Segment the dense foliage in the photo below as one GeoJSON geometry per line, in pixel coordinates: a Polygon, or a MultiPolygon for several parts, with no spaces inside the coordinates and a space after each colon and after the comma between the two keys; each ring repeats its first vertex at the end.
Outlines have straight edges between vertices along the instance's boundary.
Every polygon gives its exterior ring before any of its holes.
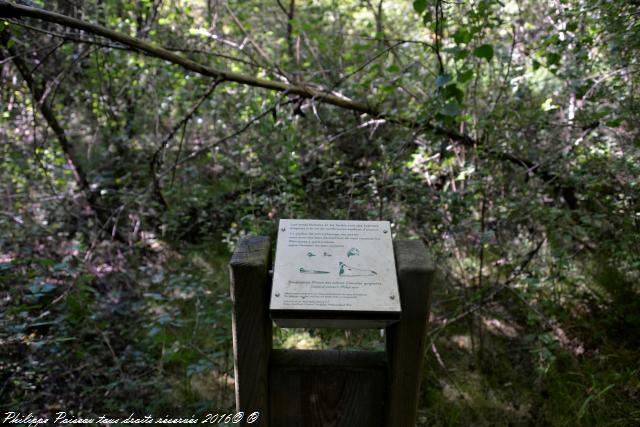
{"type": "MultiPolygon", "coordinates": [[[[0,14],[0,408],[45,414],[64,407],[83,414],[164,413],[233,408],[233,388],[226,262],[237,240],[245,234],[275,235],[278,218],[386,219],[392,221],[396,238],[423,239],[442,271],[436,288],[420,410],[424,425],[630,425],[640,423],[640,156],[640,5],[635,1],[573,0],[525,1],[357,0],[261,1],[201,0],[73,1],[35,1],[35,6],[109,28],[212,68],[332,94],[367,108],[334,105],[321,97],[278,91],[199,74],[118,41],[50,21],[0,14]]],[[[378,347],[380,336],[336,331],[280,331],[277,337],[282,346],[378,347]]]]}

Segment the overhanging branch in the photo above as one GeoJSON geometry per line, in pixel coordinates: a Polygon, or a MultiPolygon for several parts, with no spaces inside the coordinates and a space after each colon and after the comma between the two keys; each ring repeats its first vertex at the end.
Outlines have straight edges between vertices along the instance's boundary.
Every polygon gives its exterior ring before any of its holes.
{"type": "Polygon", "coordinates": [[[267,79],[263,79],[219,69],[204,65],[160,47],[152,45],[141,40],[109,29],[104,27],[43,9],[26,6],[4,0],[0,0],[0,18],[11,19],[32,18],[73,28],[106,38],[121,44],[141,53],[167,61],[204,76],[226,81],[282,92],[346,109],[366,114],[376,118],[381,118],[393,123],[408,127],[426,129],[468,146],[475,146],[475,141],[468,136],[446,128],[426,122],[418,122],[405,118],[385,113],[370,105],[355,101],[304,85],[294,85],[267,79]]]}
{"type": "Polygon", "coordinates": [[[371,106],[346,99],[303,85],[293,85],[281,82],[258,78],[215,68],[204,65],[159,47],[155,46],[133,37],[111,30],[99,25],[93,24],[74,18],[42,9],[20,5],[4,0],[0,0],[0,18],[13,18],[18,19],[28,17],[58,24],[104,37],[130,47],[140,52],[181,66],[186,69],[208,77],[287,93],[305,98],[312,98],[317,101],[379,117],[384,115],[371,106]]]}
{"type": "MultiPolygon", "coordinates": [[[[228,81],[285,93],[366,114],[376,118],[384,119],[389,122],[412,128],[420,128],[448,138],[464,146],[475,148],[481,145],[478,141],[464,134],[427,122],[419,122],[385,113],[370,105],[358,102],[304,85],[294,85],[271,80],[258,78],[215,68],[204,65],[160,47],[154,46],[141,40],[109,29],[99,25],[93,24],[74,18],[42,9],[21,5],[5,0],[0,0],[0,18],[19,19],[27,17],[41,20],[80,30],[109,39],[142,53],[180,66],[187,70],[222,81],[228,81]]],[[[530,172],[534,173],[546,182],[553,182],[559,177],[547,170],[535,167],[535,163],[526,159],[521,159],[508,153],[498,152],[490,150],[486,151],[491,157],[524,167],[530,172]]],[[[571,208],[575,207],[574,188],[555,184],[556,189],[562,190],[563,196],[571,208]]]]}

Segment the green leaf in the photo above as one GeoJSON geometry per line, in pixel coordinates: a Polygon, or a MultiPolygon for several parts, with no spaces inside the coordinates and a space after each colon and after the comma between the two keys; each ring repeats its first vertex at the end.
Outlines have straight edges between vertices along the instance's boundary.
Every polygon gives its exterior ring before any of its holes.
{"type": "Polygon", "coordinates": [[[547,112],[558,108],[558,106],[557,105],[553,105],[553,101],[551,98],[547,98],[541,105],[541,107],[542,111],[547,112]]]}
{"type": "Polygon", "coordinates": [[[426,9],[427,5],[427,0],[414,0],[413,5],[414,9],[418,14],[422,14],[426,9]]]}
{"type": "Polygon", "coordinates": [[[444,98],[448,100],[454,98],[452,99],[456,99],[460,104],[462,101],[464,96],[464,92],[455,84],[450,84],[443,89],[443,94],[444,98]]]}
{"type": "Polygon", "coordinates": [[[40,291],[40,292],[44,293],[48,293],[56,289],[56,285],[55,285],[51,283],[44,283],[41,288],[40,291]]]}
{"type": "Polygon", "coordinates": [[[473,76],[473,71],[472,69],[468,69],[468,70],[458,73],[457,77],[457,81],[461,83],[465,83],[470,80],[473,76]]]}
{"type": "Polygon", "coordinates": [[[37,280],[28,287],[28,288],[31,293],[39,297],[43,294],[49,293],[50,292],[57,288],[54,284],[43,282],[39,279],[35,279],[37,280]]]}
{"type": "Polygon", "coordinates": [[[459,49],[455,54],[455,59],[458,60],[464,60],[469,54],[469,50],[465,49],[459,49]]]}
{"type": "Polygon", "coordinates": [[[435,82],[437,87],[442,87],[452,80],[450,79],[452,79],[451,75],[447,74],[440,74],[442,75],[438,75],[435,82]]]}
{"type": "Polygon", "coordinates": [[[445,49],[445,52],[452,54],[455,58],[457,60],[462,60],[466,58],[469,54],[468,50],[456,45],[456,46],[449,48],[445,49]]]}
{"type": "Polygon", "coordinates": [[[150,292],[146,292],[148,293],[144,293],[144,296],[151,299],[158,301],[163,301],[165,300],[164,296],[158,293],[150,292]]]}
{"type": "Polygon", "coordinates": [[[621,125],[623,121],[623,119],[621,118],[615,118],[617,119],[610,120],[605,123],[607,127],[617,127],[621,125]]]}
{"type": "Polygon", "coordinates": [[[480,46],[476,48],[475,48],[473,52],[475,56],[479,58],[484,58],[488,60],[486,61],[491,61],[494,55],[494,50],[492,45],[490,44],[484,44],[480,46]]]}
{"type": "Polygon", "coordinates": [[[590,402],[597,399],[607,392],[609,390],[615,386],[615,384],[610,384],[602,390],[600,391],[596,394],[592,394],[586,399],[585,400],[581,406],[578,412],[578,419],[580,419],[584,417],[587,412],[590,402]]]}
{"type": "Polygon", "coordinates": [[[470,42],[472,38],[472,34],[467,30],[463,28],[461,29],[460,29],[454,33],[453,38],[456,43],[461,44],[466,44],[470,42]]]}
{"type": "Polygon", "coordinates": [[[451,117],[457,116],[461,111],[461,108],[457,101],[449,101],[439,112],[443,115],[451,117]]]}
{"type": "Polygon", "coordinates": [[[561,56],[560,54],[553,52],[546,55],[548,56],[546,57],[547,61],[547,66],[557,65],[560,62],[561,56]]]}
{"type": "Polygon", "coordinates": [[[387,67],[386,71],[390,73],[396,73],[400,71],[399,65],[393,64],[388,67],[387,67]]]}

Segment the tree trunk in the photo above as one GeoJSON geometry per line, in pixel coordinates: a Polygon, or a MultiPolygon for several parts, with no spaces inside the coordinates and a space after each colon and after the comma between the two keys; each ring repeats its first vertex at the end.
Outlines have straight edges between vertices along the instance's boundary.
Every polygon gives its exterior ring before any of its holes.
{"type": "Polygon", "coordinates": [[[103,226],[113,225],[113,236],[122,242],[127,244],[127,239],[121,234],[111,216],[110,210],[97,193],[92,191],[87,175],[80,163],[75,149],[57,118],[51,106],[46,102],[44,89],[41,83],[34,78],[27,64],[22,58],[20,54],[9,42],[11,36],[5,29],[0,35],[0,43],[8,52],[13,63],[33,95],[33,102],[38,108],[57,138],[68,165],[73,174],[79,189],[83,192],[88,204],[94,212],[103,226]]]}

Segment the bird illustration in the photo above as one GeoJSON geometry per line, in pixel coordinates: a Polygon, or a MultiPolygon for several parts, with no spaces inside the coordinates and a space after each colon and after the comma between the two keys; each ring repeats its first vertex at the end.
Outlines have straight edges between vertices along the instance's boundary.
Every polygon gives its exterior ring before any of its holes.
{"type": "Polygon", "coordinates": [[[300,267],[299,272],[305,274],[329,274],[329,272],[328,271],[314,270],[309,270],[302,267],[300,267]]]}
{"type": "Polygon", "coordinates": [[[377,275],[377,271],[366,269],[361,269],[353,267],[347,265],[342,262],[339,262],[339,276],[346,276],[350,277],[359,276],[372,276],[377,275]]]}
{"type": "Polygon", "coordinates": [[[360,255],[359,250],[358,248],[352,248],[348,250],[347,255],[348,257],[360,255]]]}

